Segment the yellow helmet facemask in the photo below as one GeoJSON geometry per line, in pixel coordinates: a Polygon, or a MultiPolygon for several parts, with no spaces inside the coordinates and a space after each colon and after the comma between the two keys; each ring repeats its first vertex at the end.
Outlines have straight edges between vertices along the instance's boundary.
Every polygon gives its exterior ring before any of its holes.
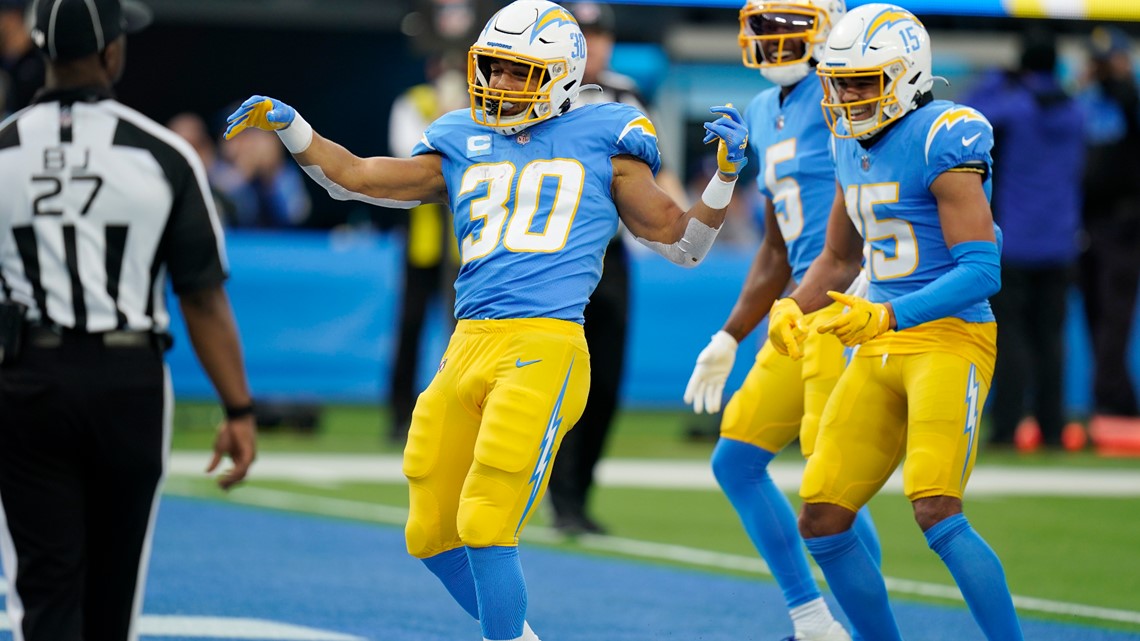
{"type": "MultiPolygon", "coordinates": [[[[551,104],[551,87],[568,76],[569,64],[564,60],[546,60],[495,48],[475,45],[471,48],[468,59],[468,84],[471,101],[471,116],[475,122],[497,129],[513,129],[544,120],[554,113],[558,113],[562,106],[551,104]],[[490,87],[491,65],[495,62],[515,63],[525,68],[525,79],[520,90],[504,90],[490,87]],[[504,111],[517,111],[506,115],[504,111]]],[[[513,73],[522,76],[515,66],[513,73]]]]}
{"type": "MultiPolygon", "coordinates": [[[[902,115],[903,111],[893,90],[894,82],[882,67],[862,69],[852,69],[821,64],[816,69],[823,86],[824,95],[821,105],[825,121],[835,136],[841,138],[866,138],[902,115]],[[878,85],[877,93],[872,97],[850,102],[841,101],[842,89],[850,80],[872,78],[878,85]],[[871,109],[871,114],[863,114],[863,109],[871,109]],[[854,118],[857,112],[860,119],[854,118]]],[[[902,64],[898,60],[889,64],[902,64]]]]}
{"type": "Polygon", "coordinates": [[[830,28],[830,19],[827,12],[815,6],[801,3],[770,2],[762,4],[750,4],[741,9],[739,16],[740,27],[738,40],[742,50],[742,61],[746,67],[760,69],[789,66],[809,62],[815,45],[822,45],[830,28]],[[771,42],[778,44],[775,54],[770,60],[765,51],[765,45],[771,42]],[[792,42],[802,41],[802,54],[795,57],[792,42]],[[790,57],[785,58],[785,53],[793,53],[790,57]]]}

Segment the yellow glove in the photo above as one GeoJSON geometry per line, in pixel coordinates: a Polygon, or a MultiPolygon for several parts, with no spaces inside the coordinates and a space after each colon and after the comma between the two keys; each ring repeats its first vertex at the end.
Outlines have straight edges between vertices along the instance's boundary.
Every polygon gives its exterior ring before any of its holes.
{"type": "Polygon", "coordinates": [[[248,99],[232,114],[227,119],[227,129],[224,135],[225,139],[230,139],[248,128],[255,128],[270,131],[277,131],[290,126],[296,117],[296,112],[292,107],[278,100],[262,96],[256,95],[248,99]]]}
{"type": "Polygon", "coordinates": [[[891,329],[891,313],[885,304],[871,302],[863,298],[829,290],[828,296],[848,307],[842,313],[818,328],[819,333],[832,333],[846,346],[850,347],[867,342],[883,334],[891,329]]]}
{"type": "Polygon", "coordinates": [[[808,328],[802,312],[795,300],[791,298],[783,298],[775,301],[769,314],[769,325],[768,332],[769,340],[776,351],[782,355],[790,356],[794,360],[800,360],[803,356],[802,344],[806,338],[808,328]]]}

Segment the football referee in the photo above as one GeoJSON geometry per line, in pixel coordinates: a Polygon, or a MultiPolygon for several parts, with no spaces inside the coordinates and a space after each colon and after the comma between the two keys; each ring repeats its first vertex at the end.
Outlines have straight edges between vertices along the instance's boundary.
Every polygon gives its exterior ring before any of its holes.
{"type": "Polygon", "coordinates": [[[124,0],[36,0],[31,36],[48,60],[47,84],[31,105],[0,124],[0,404],[0,550],[8,582],[7,609],[17,641],[134,641],[158,499],[170,441],[172,392],[163,354],[169,345],[165,282],[168,276],[179,299],[194,349],[227,409],[208,469],[228,455],[234,467],[218,479],[224,489],[243,479],[254,457],[256,428],[235,324],[223,284],[227,272],[222,234],[201,163],[190,147],[174,134],[114,99],[111,89],[124,70],[125,34],[150,22],[146,7],[124,0]]]}

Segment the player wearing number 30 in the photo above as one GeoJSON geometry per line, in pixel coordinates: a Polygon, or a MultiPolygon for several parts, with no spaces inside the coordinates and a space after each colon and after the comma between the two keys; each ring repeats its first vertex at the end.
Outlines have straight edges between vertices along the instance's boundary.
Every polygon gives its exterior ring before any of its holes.
{"type": "Polygon", "coordinates": [[[467,612],[480,621],[484,640],[538,639],[525,621],[527,594],[517,553],[518,537],[543,495],[548,473],[562,438],[580,416],[588,393],[590,363],[582,328],[584,307],[600,276],[604,251],[620,220],[645,243],[677,264],[694,265],[704,257],[720,228],[747,145],[747,131],[726,107],[725,116],[705,125],[723,148],[721,170],[692,209],[684,211],[653,182],[660,161],[654,127],[644,114],[624,104],[598,104],[569,109],[580,90],[586,57],[585,40],[572,15],[559,5],[543,0],[518,0],[500,10],[485,27],[468,56],[469,109],[446,114],[429,127],[411,159],[359,158],[316,133],[290,106],[255,95],[231,116],[227,138],[250,126],[276,131],[305,171],[335,198],[407,207],[423,202],[445,202],[452,210],[463,263],[456,283],[456,328],[434,380],[417,400],[404,457],[404,472],[410,483],[410,511],[405,533],[408,551],[423,561],[467,612]]]}
{"type": "Polygon", "coordinates": [[[817,69],[824,88],[823,111],[834,134],[838,187],[823,251],[771,320],[770,339],[787,347],[804,338],[798,328],[800,315],[841,300],[849,309],[817,330],[860,348],[836,385],[823,413],[816,449],[806,467],[800,493],[805,502],[799,525],[808,547],[853,626],[867,641],[901,640],[878,568],[851,529],[857,511],[880,489],[904,456],[903,487],[928,544],[945,562],[987,640],[1018,641],[1023,638],[1000,561],[962,514],[962,498],[976,455],[977,427],[996,359],[996,326],[987,299],[1000,289],[999,246],[989,204],[993,128],[976,110],[932,99],[931,46],[926,30],[914,16],[895,5],[869,4],[852,11],[832,30],[817,69]],[[870,287],[866,298],[838,294],[857,274],[866,239],[870,287]]]}
{"type": "MultiPolygon", "coordinates": [[[[748,0],[740,12],[740,40],[743,62],[777,85],[758,93],[743,113],[759,165],[759,187],[766,200],[766,228],[775,232],[766,234],[730,316],[699,356],[683,398],[697,411],[719,412],[724,385],[733,366],[739,342],[757,326],[789,284],[799,282],[823,247],[828,215],[835,196],[835,173],[829,146],[831,135],[819,108],[824,93],[813,71],[832,26],[845,14],[844,0],[748,0]]],[[[803,456],[812,456],[822,410],[845,365],[844,345],[833,335],[811,332],[802,345],[791,345],[803,359],[793,359],[766,343],[759,352],[743,384],[726,406],[711,463],[716,479],[740,517],[742,524],[781,588],[797,641],[848,641],[852,639],[832,615],[811,572],[792,506],[766,470],[773,457],[798,438],[803,456]]],[[[866,508],[860,512],[857,528],[865,545],[877,557],[881,548],[866,508]]],[[[804,318],[805,328],[827,323],[843,309],[835,303],[804,318]]]]}

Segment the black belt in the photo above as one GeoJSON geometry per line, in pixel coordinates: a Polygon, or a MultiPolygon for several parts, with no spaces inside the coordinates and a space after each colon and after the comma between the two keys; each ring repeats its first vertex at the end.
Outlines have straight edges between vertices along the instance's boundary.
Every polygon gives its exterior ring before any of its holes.
{"type": "Polygon", "coordinates": [[[165,351],[170,339],[164,335],[143,331],[112,331],[96,333],[79,332],[71,329],[39,326],[28,327],[25,336],[27,346],[43,349],[54,349],[59,348],[70,342],[83,343],[92,341],[101,343],[104,347],[113,349],[126,348],[148,348],[153,347],[165,351]]]}

